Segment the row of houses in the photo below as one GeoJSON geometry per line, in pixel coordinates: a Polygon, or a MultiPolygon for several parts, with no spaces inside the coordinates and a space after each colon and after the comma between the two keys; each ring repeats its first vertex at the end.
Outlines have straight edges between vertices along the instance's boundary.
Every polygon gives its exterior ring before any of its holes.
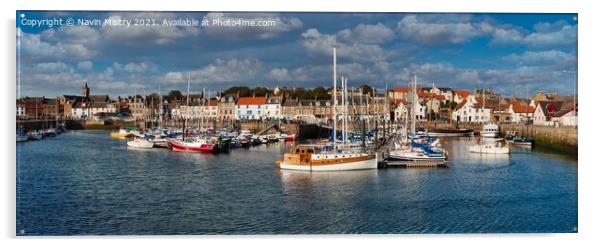
{"type": "MultiPolygon", "coordinates": [[[[28,97],[17,100],[17,114],[18,118],[41,119],[49,118],[78,119],[86,119],[103,117],[107,115],[116,115],[140,119],[155,119],[162,114],[165,119],[204,119],[225,121],[234,120],[265,120],[269,119],[300,120],[308,122],[327,122],[332,116],[332,100],[314,99],[293,99],[280,94],[276,90],[265,96],[240,97],[236,93],[207,98],[202,95],[190,95],[189,100],[186,96],[168,100],[150,99],[138,96],[119,97],[113,100],[107,95],[90,95],[90,89],[86,82],[82,88],[82,95],[64,95],[56,98],[28,97]]],[[[489,90],[478,91],[456,90],[449,88],[419,87],[414,95],[408,87],[397,87],[382,94],[367,94],[358,89],[348,92],[347,106],[339,106],[338,112],[370,117],[378,114],[398,122],[406,121],[414,111],[414,116],[418,121],[437,120],[465,123],[478,123],[495,122],[518,123],[532,122],[537,125],[577,126],[577,101],[571,97],[563,97],[553,93],[545,94],[539,91],[532,99],[506,98],[489,90]],[[410,102],[416,102],[412,111],[410,102]]],[[[338,102],[342,102],[340,90],[338,102]]]]}

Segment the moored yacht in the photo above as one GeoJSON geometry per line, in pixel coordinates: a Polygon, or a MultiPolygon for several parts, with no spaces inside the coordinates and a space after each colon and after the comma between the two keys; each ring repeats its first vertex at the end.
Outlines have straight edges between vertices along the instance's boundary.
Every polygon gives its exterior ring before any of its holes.
{"type": "Polygon", "coordinates": [[[285,154],[283,161],[277,161],[277,165],[282,169],[292,170],[313,171],[337,171],[352,170],[373,169],[377,169],[377,155],[360,152],[347,152],[343,151],[339,152],[321,152],[316,149],[316,146],[306,145],[298,145],[293,151],[285,154]]]}

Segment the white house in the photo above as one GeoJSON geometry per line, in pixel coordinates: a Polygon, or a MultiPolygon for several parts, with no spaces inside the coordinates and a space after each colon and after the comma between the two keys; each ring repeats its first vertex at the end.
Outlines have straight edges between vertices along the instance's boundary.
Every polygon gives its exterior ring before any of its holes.
{"type": "Polygon", "coordinates": [[[554,126],[576,126],[578,122],[578,117],[577,116],[578,108],[576,104],[574,108],[572,102],[554,101],[539,101],[533,115],[533,120],[535,125],[554,126]]]}
{"type": "Polygon", "coordinates": [[[258,120],[263,119],[265,116],[263,110],[266,110],[262,107],[266,104],[266,97],[241,97],[237,100],[236,104],[235,119],[240,120],[251,120],[249,119],[258,120]]]}
{"type": "Polygon", "coordinates": [[[535,111],[535,107],[533,107],[525,103],[526,102],[513,101],[513,102],[509,104],[507,111],[511,116],[511,121],[514,123],[522,123],[526,122],[530,119],[533,120],[533,116],[535,111]]]}
{"type": "Polygon", "coordinates": [[[282,119],[282,108],[281,110],[282,97],[276,96],[274,96],[269,98],[263,106],[263,113],[264,118],[271,119],[282,119]]]}
{"type": "Polygon", "coordinates": [[[491,117],[492,109],[487,107],[482,107],[482,103],[477,103],[475,98],[473,96],[469,96],[469,97],[458,104],[452,114],[453,119],[458,122],[473,123],[485,123],[491,121],[491,117]]]}

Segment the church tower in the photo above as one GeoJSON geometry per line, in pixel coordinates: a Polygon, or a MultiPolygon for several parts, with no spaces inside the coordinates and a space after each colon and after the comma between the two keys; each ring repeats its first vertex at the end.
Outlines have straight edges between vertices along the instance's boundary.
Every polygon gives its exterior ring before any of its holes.
{"type": "Polygon", "coordinates": [[[89,98],[90,92],[90,88],[88,86],[87,81],[86,81],[84,86],[82,88],[82,95],[87,98],[88,96],[89,98]]]}

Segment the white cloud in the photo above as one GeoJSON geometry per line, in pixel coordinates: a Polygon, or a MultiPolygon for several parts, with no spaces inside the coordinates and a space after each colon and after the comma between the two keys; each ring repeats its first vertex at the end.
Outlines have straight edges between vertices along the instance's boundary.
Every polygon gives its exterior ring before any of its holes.
{"type": "Polygon", "coordinates": [[[385,60],[388,55],[379,45],[362,43],[350,38],[354,36],[354,34],[343,34],[347,37],[341,40],[337,40],[335,35],[323,34],[316,29],[312,28],[301,34],[302,38],[301,43],[305,50],[313,54],[328,56],[332,55],[332,49],[335,44],[337,45],[337,57],[342,58],[347,58],[359,62],[372,62],[385,60]]]}
{"type": "Polygon", "coordinates": [[[86,71],[91,70],[93,67],[93,63],[90,61],[81,61],[80,63],[79,61],[77,65],[78,69],[86,71]]]}
{"type": "Polygon", "coordinates": [[[124,65],[116,62],[111,66],[115,69],[119,71],[123,71],[129,73],[140,73],[149,71],[153,71],[157,69],[157,67],[154,63],[150,62],[145,62],[137,63],[131,62],[124,65]]]}
{"type": "Polygon", "coordinates": [[[389,28],[381,23],[375,25],[359,24],[355,28],[351,29],[345,29],[337,33],[337,40],[352,43],[377,44],[385,43],[391,41],[394,37],[394,31],[389,28]]]}
{"type": "Polygon", "coordinates": [[[491,33],[492,37],[491,44],[520,44],[535,48],[543,48],[561,46],[572,45],[570,44],[576,45],[577,39],[577,27],[574,25],[570,25],[563,21],[559,21],[553,23],[545,22],[534,24],[534,31],[529,33],[521,28],[509,26],[495,28],[491,33]]]}
{"type": "Polygon", "coordinates": [[[546,51],[527,51],[521,54],[516,54],[514,53],[503,57],[504,60],[516,63],[520,65],[544,65],[553,64],[564,65],[576,62],[576,55],[556,50],[548,50],[546,51]]]}
{"type": "Polygon", "coordinates": [[[217,59],[212,63],[201,68],[185,72],[174,72],[174,71],[166,73],[162,76],[162,79],[170,83],[182,83],[187,81],[189,72],[191,77],[191,83],[213,83],[236,82],[250,82],[259,78],[263,78],[264,72],[263,64],[258,60],[253,58],[239,59],[234,58],[229,60],[217,59]]]}
{"type": "Polygon", "coordinates": [[[274,68],[269,72],[268,77],[269,79],[277,81],[286,81],[290,79],[288,69],[284,68],[274,68]]]}
{"type": "Polygon", "coordinates": [[[28,60],[37,61],[54,61],[58,60],[65,61],[90,59],[97,53],[82,44],[58,42],[53,43],[43,40],[40,34],[21,33],[19,37],[18,49],[20,49],[20,55],[28,60]]]}
{"type": "Polygon", "coordinates": [[[468,21],[460,22],[446,21],[448,22],[441,22],[429,20],[421,20],[417,15],[408,15],[397,23],[397,31],[406,39],[421,44],[430,45],[453,44],[458,44],[466,42],[472,38],[483,34],[480,29],[472,23],[468,21]]]}
{"type": "Polygon", "coordinates": [[[34,71],[40,73],[57,73],[61,72],[70,71],[71,70],[70,66],[62,62],[47,62],[45,63],[39,63],[34,65],[34,71]]]}

